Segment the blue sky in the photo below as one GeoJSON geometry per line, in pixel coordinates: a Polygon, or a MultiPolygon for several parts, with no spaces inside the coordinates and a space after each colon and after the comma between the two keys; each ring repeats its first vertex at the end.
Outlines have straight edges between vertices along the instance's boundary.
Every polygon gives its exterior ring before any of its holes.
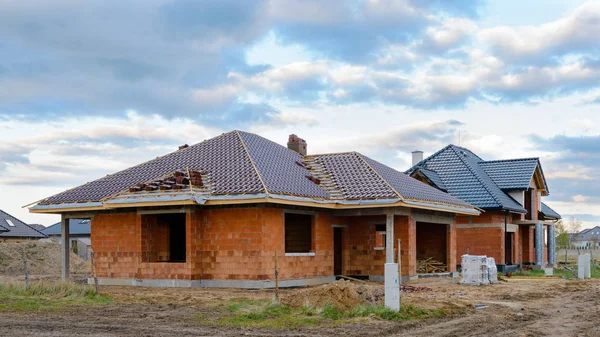
{"type": "Polygon", "coordinates": [[[172,1],[168,0],[83,2],[71,0],[36,2],[0,1],[0,192],[0,208],[28,222],[48,225],[58,220],[56,216],[30,214],[20,206],[171,151],[181,144],[192,144],[233,129],[251,131],[283,144],[291,132],[307,139],[310,153],[356,150],[403,171],[409,167],[411,150],[421,149],[427,156],[451,142],[465,146],[486,159],[540,157],[552,192],[545,202],[565,216],[579,216],[587,227],[600,223],[600,119],[597,112],[600,105],[600,1],[353,0],[349,1],[172,1]]]}

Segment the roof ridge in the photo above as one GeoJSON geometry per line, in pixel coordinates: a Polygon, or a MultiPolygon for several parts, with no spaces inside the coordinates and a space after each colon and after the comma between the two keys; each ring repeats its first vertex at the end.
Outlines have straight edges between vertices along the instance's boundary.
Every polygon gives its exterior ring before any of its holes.
{"type": "MultiPolygon", "coordinates": [[[[95,181],[102,180],[106,178],[120,173],[143,165],[175,153],[185,151],[189,151],[189,149],[204,143],[210,140],[213,140],[223,136],[237,131],[238,130],[232,130],[234,131],[225,132],[210,139],[206,139],[202,141],[189,146],[183,149],[170,152],[145,161],[141,163],[125,168],[113,173],[110,173],[102,177],[95,180],[86,182],[76,186],[50,196],[28,204],[21,207],[23,208],[39,203],[59,195],[89,184],[95,181]]],[[[114,193],[117,194],[122,193],[124,190],[114,193]]],[[[101,199],[103,199],[111,196],[108,196],[101,199]]]]}
{"type": "Polygon", "coordinates": [[[272,140],[255,133],[249,132],[242,130],[233,130],[239,135],[240,132],[243,133],[255,136],[265,140],[276,145],[286,149],[289,151],[299,154],[303,157],[308,157],[308,155],[305,156],[287,147],[272,140]]]}
{"type": "Polygon", "coordinates": [[[531,160],[535,160],[539,161],[539,157],[527,157],[523,158],[506,159],[488,160],[484,160],[479,162],[482,163],[492,163],[496,162],[513,161],[518,161],[531,160]]]}
{"type": "Polygon", "coordinates": [[[421,167],[421,166],[429,161],[447,149],[453,147],[451,146],[455,146],[452,144],[450,144],[441,149],[414,165],[403,173],[409,174],[413,172],[417,167],[421,167]]]}
{"type": "Polygon", "coordinates": [[[324,156],[339,155],[344,155],[356,153],[356,151],[346,151],[342,152],[337,152],[325,153],[306,155],[305,157],[309,158],[312,157],[324,156]]]}
{"type": "MultiPolygon", "coordinates": [[[[469,170],[482,185],[486,191],[501,207],[505,207],[505,206],[489,189],[486,183],[482,181],[478,174],[476,174],[470,164],[458,153],[452,148],[453,151],[459,158],[467,167],[469,170]]],[[[489,180],[503,193],[504,193],[494,181],[488,176],[489,180]]],[[[487,175],[487,172],[481,168],[483,172],[483,173],[487,175]]]]}
{"type": "Polygon", "coordinates": [[[371,166],[363,157],[363,155],[355,151],[353,153],[365,164],[366,164],[368,168],[374,172],[401,200],[404,200],[404,198],[387,180],[382,177],[380,173],[371,166]]]}
{"type": "Polygon", "coordinates": [[[238,130],[234,130],[235,134],[237,135],[240,142],[253,168],[257,175],[257,176],[261,183],[264,189],[266,195],[269,196],[269,192],[265,183],[262,177],[251,156],[243,139],[238,130]]]}

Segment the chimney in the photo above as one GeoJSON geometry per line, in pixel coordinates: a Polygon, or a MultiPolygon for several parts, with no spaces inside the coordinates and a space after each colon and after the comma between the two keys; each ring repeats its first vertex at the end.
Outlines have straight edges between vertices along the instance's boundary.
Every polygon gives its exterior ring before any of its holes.
{"type": "Polygon", "coordinates": [[[423,160],[423,151],[422,151],[417,150],[412,152],[412,165],[413,167],[423,160]]]}
{"type": "Polygon", "coordinates": [[[291,150],[297,152],[303,156],[307,156],[307,144],[305,140],[300,138],[296,135],[292,133],[289,137],[287,147],[291,150]]]}

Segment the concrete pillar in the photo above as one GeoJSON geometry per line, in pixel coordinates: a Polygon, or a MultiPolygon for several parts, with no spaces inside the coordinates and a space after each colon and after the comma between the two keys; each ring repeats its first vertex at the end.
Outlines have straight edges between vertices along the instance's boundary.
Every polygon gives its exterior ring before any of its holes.
{"type": "Polygon", "coordinates": [[[547,233],[548,249],[548,263],[553,266],[556,264],[556,246],[555,229],[555,225],[550,225],[549,224],[547,233]]]}
{"type": "Polygon", "coordinates": [[[69,225],[69,221],[63,213],[61,219],[61,252],[62,280],[65,281],[69,279],[70,271],[69,273],[70,244],[69,225]]]}
{"type": "Polygon", "coordinates": [[[544,246],[543,233],[543,223],[539,222],[535,224],[535,246],[536,260],[535,262],[537,267],[541,268],[543,264],[543,250],[544,246]]]}
{"type": "Polygon", "coordinates": [[[394,263],[395,256],[394,255],[394,244],[395,240],[394,233],[394,213],[387,213],[386,216],[386,263],[394,263]]]}

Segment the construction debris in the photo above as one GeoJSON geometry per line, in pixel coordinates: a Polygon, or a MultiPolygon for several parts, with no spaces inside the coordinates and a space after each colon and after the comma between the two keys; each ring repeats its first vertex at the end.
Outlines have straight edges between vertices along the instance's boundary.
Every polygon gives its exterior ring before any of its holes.
{"type": "Polygon", "coordinates": [[[427,287],[419,287],[407,285],[401,285],[400,287],[400,291],[404,293],[424,292],[432,291],[432,289],[427,287]]]}
{"type": "Polygon", "coordinates": [[[417,261],[417,273],[443,273],[447,272],[447,266],[446,264],[433,259],[434,258],[429,258],[425,259],[422,259],[417,261]]]}

